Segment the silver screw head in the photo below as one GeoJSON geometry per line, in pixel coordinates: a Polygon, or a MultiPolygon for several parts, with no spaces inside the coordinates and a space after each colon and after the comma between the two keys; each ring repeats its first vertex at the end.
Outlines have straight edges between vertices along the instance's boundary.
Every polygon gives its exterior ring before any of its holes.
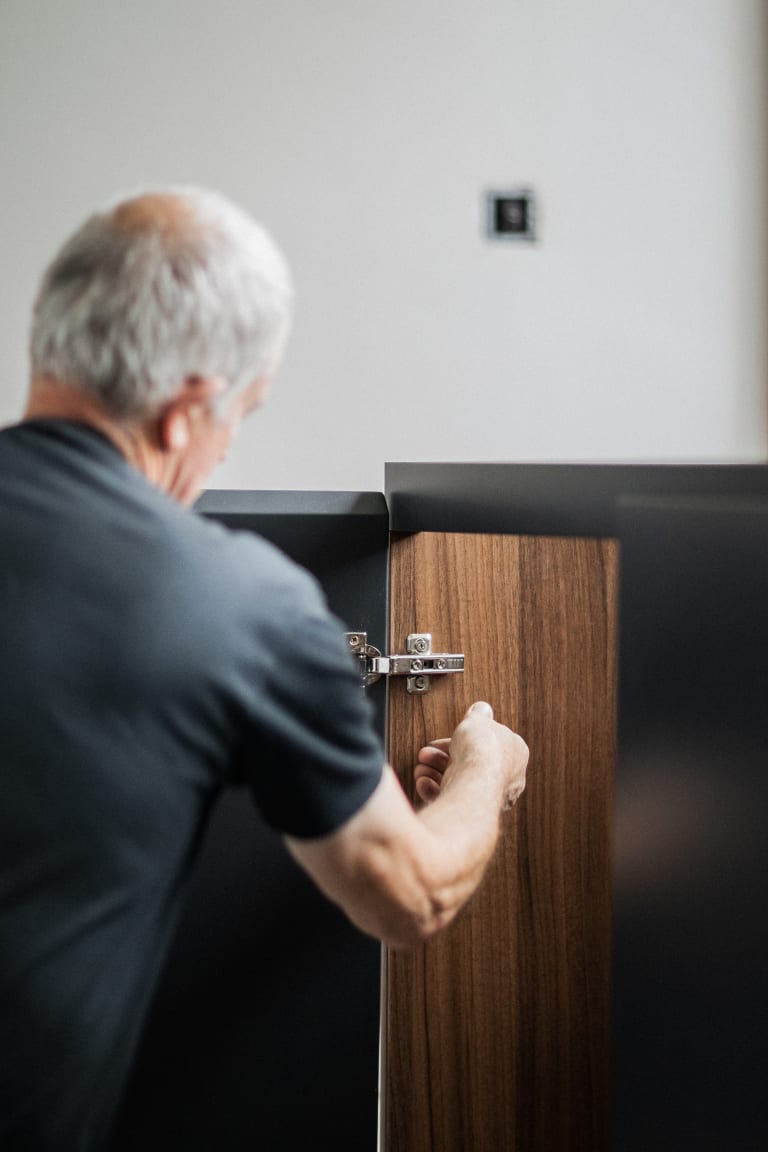
{"type": "Polygon", "coordinates": [[[410,666],[412,672],[418,672],[422,670],[424,665],[422,660],[418,659],[413,659],[410,666]]]}

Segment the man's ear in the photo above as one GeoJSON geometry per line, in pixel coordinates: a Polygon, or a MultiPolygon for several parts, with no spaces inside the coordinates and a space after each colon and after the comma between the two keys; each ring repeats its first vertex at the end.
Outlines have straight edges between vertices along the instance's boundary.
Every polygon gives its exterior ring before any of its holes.
{"type": "Polygon", "coordinates": [[[162,412],[159,424],[160,444],[162,449],[166,451],[180,451],[185,449],[189,443],[190,433],[189,423],[186,412],[172,402],[162,412]]]}
{"type": "Polygon", "coordinates": [[[188,446],[198,419],[209,403],[227,389],[229,383],[222,377],[196,377],[187,378],[177,393],[161,410],[158,423],[158,433],[161,449],[165,451],[182,451],[188,446]]]}

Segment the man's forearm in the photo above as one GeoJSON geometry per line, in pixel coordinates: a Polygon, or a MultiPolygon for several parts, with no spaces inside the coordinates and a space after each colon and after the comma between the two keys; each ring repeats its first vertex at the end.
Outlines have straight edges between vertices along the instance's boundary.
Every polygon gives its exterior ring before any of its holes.
{"type": "Polygon", "coordinates": [[[492,720],[492,714],[465,718],[451,737],[450,755],[437,751],[435,759],[445,759],[437,799],[416,813],[409,804],[391,768],[387,765],[380,786],[365,806],[341,830],[317,842],[287,841],[291,852],[330,898],[339,904],[358,927],[392,945],[409,945],[425,941],[447,925],[475,891],[497,844],[500,814],[510,797],[514,799],[524,787],[527,748],[517,735],[492,720]]]}

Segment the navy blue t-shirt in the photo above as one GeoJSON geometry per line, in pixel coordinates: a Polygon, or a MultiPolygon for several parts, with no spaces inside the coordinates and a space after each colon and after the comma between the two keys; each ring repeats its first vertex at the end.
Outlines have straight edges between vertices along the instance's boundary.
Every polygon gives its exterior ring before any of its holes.
{"type": "Polygon", "coordinates": [[[246,784],[269,824],[296,837],[317,837],[338,828],[366,802],[379,782],[384,757],[337,621],[330,616],[314,579],[257,536],[230,532],[182,508],[133,469],[103,436],[81,424],[35,420],[0,432],[0,1146],[3,1152],[100,1148],[106,1140],[211,802],[225,784],[246,784]]]}

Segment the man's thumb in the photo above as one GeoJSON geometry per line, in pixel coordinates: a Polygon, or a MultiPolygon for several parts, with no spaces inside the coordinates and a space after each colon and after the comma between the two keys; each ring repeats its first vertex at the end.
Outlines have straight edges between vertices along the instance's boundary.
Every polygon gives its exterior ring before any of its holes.
{"type": "Polygon", "coordinates": [[[493,719],[493,708],[489,703],[482,701],[478,701],[473,703],[468,710],[467,715],[474,714],[483,715],[493,719]]]}

